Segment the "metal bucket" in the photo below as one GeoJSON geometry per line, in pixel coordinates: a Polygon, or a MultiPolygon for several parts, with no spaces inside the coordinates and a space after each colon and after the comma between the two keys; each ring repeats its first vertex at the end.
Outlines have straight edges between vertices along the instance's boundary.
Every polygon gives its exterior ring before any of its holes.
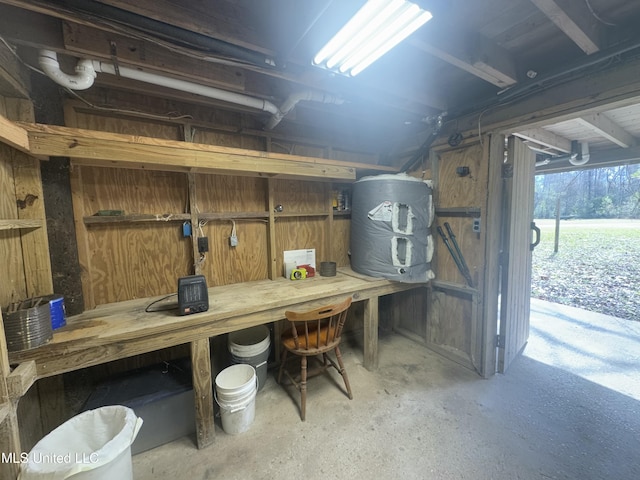
{"type": "Polygon", "coordinates": [[[27,350],[41,346],[51,340],[53,333],[51,322],[50,297],[37,297],[10,305],[7,311],[3,311],[3,319],[8,351],[14,352],[15,351],[27,350]]]}

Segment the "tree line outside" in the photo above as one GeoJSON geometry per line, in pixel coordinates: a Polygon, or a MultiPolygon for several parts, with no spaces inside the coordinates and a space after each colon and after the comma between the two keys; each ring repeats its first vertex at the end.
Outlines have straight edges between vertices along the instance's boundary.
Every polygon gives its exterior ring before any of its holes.
{"type": "Polygon", "coordinates": [[[590,219],[603,218],[619,218],[640,219],[640,164],[636,164],[577,171],[540,175],[536,176],[534,214],[535,219],[555,218],[557,205],[560,205],[560,216],[565,219],[572,218],[590,219]]]}

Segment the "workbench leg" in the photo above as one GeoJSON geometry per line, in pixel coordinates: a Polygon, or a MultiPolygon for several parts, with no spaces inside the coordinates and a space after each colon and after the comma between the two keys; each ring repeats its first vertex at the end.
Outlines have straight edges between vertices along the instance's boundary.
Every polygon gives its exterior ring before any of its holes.
{"type": "Polygon", "coordinates": [[[213,402],[212,379],[209,338],[204,338],[191,342],[191,354],[192,370],[195,405],[196,429],[197,442],[199,450],[213,443],[215,436],[214,409],[213,402]]]}
{"type": "Polygon", "coordinates": [[[64,379],[62,375],[58,375],[38,380],[36,384],[38,391],[40,406],[40,415],[42,426],[42,433],[43,437],[62,424],[68,419],[66,409],[64,386],[64,379]]]}
{"type": "Polygon", "coordinates": [[[378,365],[378,329],[379,319],[378,298],[377,296],[364,301],[364,366],[366,369],[371,371],[377,369],[378,365]]]}
{"type": "Polygon", "coordinates": [[[15,480],[18,476],[20,465],[21,451],[18,422],[16,411],[16,406],[9,401],[2,408],[8,409],[4,411],[0,411],[0,415],[7,415],[4,419],[0,421],[0,450],[4,456],[9,456],[8,461],[4,461],[0,462],[0,478],[9,480],[15,480]]]}

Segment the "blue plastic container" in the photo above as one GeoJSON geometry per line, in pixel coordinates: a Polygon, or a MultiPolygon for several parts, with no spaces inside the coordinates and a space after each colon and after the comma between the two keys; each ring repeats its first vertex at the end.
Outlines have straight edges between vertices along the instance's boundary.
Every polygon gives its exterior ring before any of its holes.
{"type": "Polygon", "coordinates": [[[66,326],[66,318],[64,302],[64,297],[60,295],[51,295],[49,302],[50,307],[51,321],[52,329],[55,330],[62,327],[66,326]]]}

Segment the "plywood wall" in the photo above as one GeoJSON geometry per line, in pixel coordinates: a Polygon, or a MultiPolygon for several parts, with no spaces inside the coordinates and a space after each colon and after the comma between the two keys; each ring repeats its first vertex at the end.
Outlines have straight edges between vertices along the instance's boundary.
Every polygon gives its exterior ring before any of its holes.
{"type": "MultiPolygon", "coordinates": [[[[5,307],[13,301],[26,298],[26,285],[20,231],[21,230],[0,230],[0,263],[3,267],[4,274],[0,276],[0,305],[5,307]]],[[[0,148],[0,219],[9,220],[18,218],[16,205],[15,186],[13,171],[12,149],[2,144],[0,148]]]]}
{"type": "MultiPolygon", "coordinates": [[[[0,306],[5,307],[13,301],[52,293],[51,269],[48,252],[48,244],[40,169],[40,164],[38,160],[0,143],[0,219],[4,224],[0,231],[0,263],[5,273],[0,278],[0,306]],[[22,228],[25,221],[34,222],[34,228],[22,228]]],[[[12,120],[25,121],[33,121],[33,108],[28,100],[0,97],[0,114],[12,120]]]]}
{"type": "MultiPolygon", "coordinates": [[[[175,291],[177,278],[192,273],[196,264],[210,287],[269,278],[273,270],[276,276],[283,274],[283,250],[316,248],[316,261],[336,261],[339,266],[348,265],[349,215],[334,216],[331,203],[332,187],[328,182],[227,175],[197,174],[194,185],[190,187],[187,175],[182,173],[75,166],[72,172],[72,184],[80,260],[86,280],[84,284],[87,307],[134,298],[166,294],[175,291]],[[188,221],[128,222],[91,225],[86,219],[101,210],[123,210],[126,215],[149,214],[161,216],[190,213],[200,219],[192,227],[196,235],[208,237],[209,251],[194,259],[191,238],[182,236],[182,224],[188,221]],[[235,222],[238,244],[233,248],[228,241],[235,222]],[[270,214],[268,205],[282,205],[282,211],[270,214]],[[189,200],[189,188],[196,192],[192,206],[189,200]],[[273,250],[275,262],[269,257],[270,245],[273,250]]],[[[222,131],[161,121],[133,119],[126,117],[110,118],[103,112],[94,113],[77,104],[70,104],[66,110],[67,124],[76,127],[172,139],[188,138],[195,142],[246,148],[261,149],[265,146],[264,138],[242,135],[235,131],[222,131]]],[[[323,156],[327,149],[291,143],[281,146],[294,154],[323,156]]]]}
{"type": "Polygon", "coordinates": [[[435,252],[432,264],[436,277],[431,290],[426,322],[426,337],[427,345],[454,360],[480,372],[483,367],[481,363],[483,326],[482,310],[479,306],[483,298],[486,261],[486,227],[488,198],[489,145],[488,138],[482,142],[467,143],[456,148],[440,147],[430,152],[430,160],[434,183],[434,201],[436,209],[436,218],[432,229],[435,245],[435,252]],[[473,285],[469,285],[458,268],[444,242],[437,231],[439,225],[447,235],[451,248],[456,251],[445,227],[446,222],[450,226],[471,274],[473,285]],[[480,218],[480,233],[473,230],[474,218],[480,218]],[[458,175],[459,167],[468,167],[470,174],[458,175]]]}

